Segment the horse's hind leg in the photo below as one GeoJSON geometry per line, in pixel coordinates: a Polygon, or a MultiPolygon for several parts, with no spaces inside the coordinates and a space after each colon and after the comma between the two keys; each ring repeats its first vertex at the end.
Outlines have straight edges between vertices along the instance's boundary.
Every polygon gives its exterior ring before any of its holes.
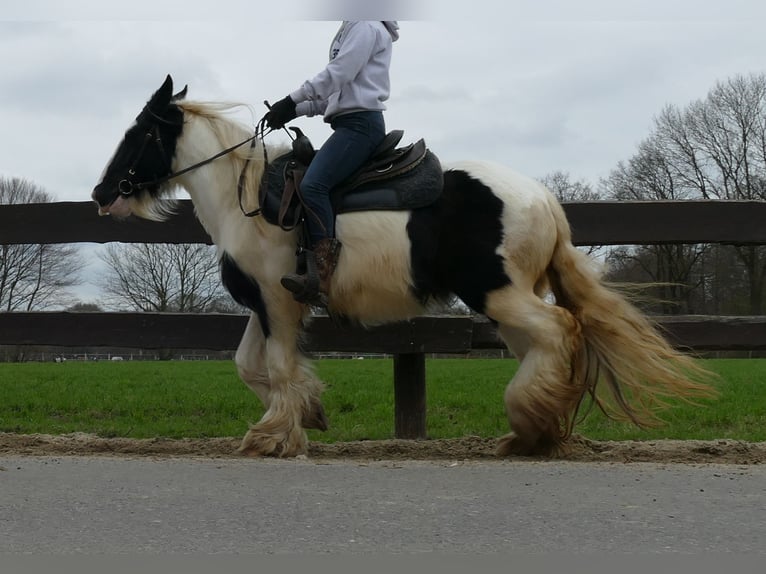
{"type": "Polygon", "coordinates": [[[499,455],[555,455],[566,449],[564,442],[568,435],[571,419],[584,392],[574,366],[581,343],[580,326],[568,310],[545,302],[532,291],[513,284],[488,294],[486,309],[487,316],[498,322],[498,333],[521,362],[518,371],[506,388],[504,399],[507,414],[512,432],[501,439],[497,451],[499,455]]]}

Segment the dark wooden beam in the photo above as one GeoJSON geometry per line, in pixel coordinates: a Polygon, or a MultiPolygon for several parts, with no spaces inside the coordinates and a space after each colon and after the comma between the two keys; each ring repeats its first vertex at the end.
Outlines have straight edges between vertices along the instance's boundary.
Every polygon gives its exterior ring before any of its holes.
{"type": "MultiPolygon", "coordinates": [[[[247,321],[247,316],[223,314],[119,313],[93,312],[78,313],[68,312],[29,312],[25,313],[0,313],[0,345],[44,345],[78,347],[111,347],[153,349],[166,348],[220,350],[236,350],[247,321]]],[[[421,352],[467,353],[470,349],[472,333],[472,320],[468,317],[424,317],[369,329],[357,325],[339,326],[326,317],[315,317],[309,324],[305,347],[310,352],[361,352],[387,354],[421,352]]]]}
{"type": "Polygon", "coordinates": [[[574,242],[579,245],[619,245],[642,244],[684,243],[765,244],[766,240],[766,227],[762,223],[766,214],[766,202],[760,201],[602,201],[565,203],[564,207],[572,229],[574,242]]]}
{"type": "Polygon", "coordinates": [[[183,349],[194,348],[212,350],[225,350],[236,349],[247,322],[247,317],[242,315],[209,314],[109,313],[30,312],[26,313],[0,313],[0,345],[45,345],[71,347],[114,347],[143,349],[178,348],[183,349]]]}
{"type": "Polygon", "coordinates": [[[133,217],[122,220],[107,216],[99,217],[95,202],[64,202],[56,203],[0,205],[0,244],[21,244],[25,243],[40,244],[88,242],[97,243],[120,242],[161,243],[213,243],[195,216],[191,200],[178,201],[176,214],[164,222],[154,222],[133,217]]]}
{"type": "Polygon", "coordinates": [[[688,348],[699,351],[716,350],[766,350],[766,316],[664,316],[656,318],[669,341],[677,347],[688,348]]]}
{"type": "MultiPolygon", "coordinates": [[[[31,312],[27,313],[0,313],[0,345],[46,345],[70,347],[115,347],[153,349],[164,348],[222,350],[236,350],[247,321],[246,315],[207,314],[106,313],[31,312]]],[[[355,325],[344,326],[336,325],[327,317],[315,317],[309,325],[305,348],[314,352],[354,352],[384,354],[426,353],[465,354],[472,350],[504,348],[492,324],[485,319],[459,316],[441,317],[428,316],[368,329],[355,325]]],[[[671,343],[677,347],[698,350],[766,350],[766,317],[666,316],[655,318],[671,343]]]]}
{"type": "Polygon", "coordinates": [[[405,439],[422,439],[427,437],[426,420],[426,380],[425,357],[423,353],[402,353],[394,356],[394,400],[395,437],[405,439]]]}
{"type": "MultiPolygon", "coordinates": [[[[725,351],[750,350],[766,350],[766,316],[706,316],[684,315],[682,316],[658,316],[652,318],[663,332],[670,343],[677,348],[698,351],[720,350],[725,351]]],[[[473,324],[472,341],[472,349],[489,349],[502,348],[502,343],[498,337],[494,325],[485,319],[477,318],[473,324]]]]}
{"type": "MultiPolygon", "coordinates": [[[[684,243],[766,244],[766,201],[595,201],[566,203],[564,207],[571,224],[574,242],[579,245],[598,245],[684,243]]],[[[94,203],[86,201],[19,205],[0,205],[0,244],[29,243],[72,243],[83,242],[104,243],[113,241],[155,243],[210,243],[210,239],[197,220],[190,199],[178,202],[178,213],[166,222],[158,223],[132,218],[122,221],[109,217],[99,217],[94,203]]]]}

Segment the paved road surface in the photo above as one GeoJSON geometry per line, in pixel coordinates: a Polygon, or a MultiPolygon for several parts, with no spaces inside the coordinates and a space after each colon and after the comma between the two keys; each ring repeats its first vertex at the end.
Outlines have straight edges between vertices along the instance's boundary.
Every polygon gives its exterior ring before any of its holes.
{"type": "Polygon", "coordinates": [[[707,552],[766,553],[766,466],[622,464],[500,461],[485,463],[414,462],[318,463],[309,460],[169,459],[86,457],[0,457],[0,553],[130,553],[134,554],[191,553],[409,553],[433,550],[466,553],[696,553],[707,552]]]}

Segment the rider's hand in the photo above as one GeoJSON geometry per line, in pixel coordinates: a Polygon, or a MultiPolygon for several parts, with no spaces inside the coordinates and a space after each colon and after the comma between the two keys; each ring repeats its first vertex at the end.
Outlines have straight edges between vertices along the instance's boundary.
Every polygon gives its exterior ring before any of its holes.
{"type": "Polygon", "coordinates": [[[271,129],[280,129],[288,122],[297,117],[296,110],[296,103],[288,96],[280,100],[272,105],[269,112],[265,116],[266,125],[271,129]]]}

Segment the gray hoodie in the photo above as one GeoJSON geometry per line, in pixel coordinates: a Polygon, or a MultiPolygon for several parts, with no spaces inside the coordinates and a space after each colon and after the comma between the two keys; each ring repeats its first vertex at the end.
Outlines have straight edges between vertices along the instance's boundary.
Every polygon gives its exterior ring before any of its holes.
{"type": "Polygon", "coordinates": [[[388,99],[390,91],[389,69],[392,51],[392,43],[399,38],[397,21],[344,21],[330,46],[329,62],[325,69],[289,95],[296,103],[296,113],[300,116],[324,115],[325,121],[329,122],[337,115],[356,111],[385,110],[384,102],[388,99]]]}

